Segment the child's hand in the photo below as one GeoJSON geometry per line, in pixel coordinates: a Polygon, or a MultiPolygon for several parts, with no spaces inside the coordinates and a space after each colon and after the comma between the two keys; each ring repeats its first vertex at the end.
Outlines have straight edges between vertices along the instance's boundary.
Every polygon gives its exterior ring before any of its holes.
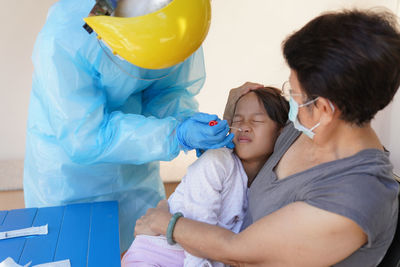
{"type": "Polygon", "coordinates": [[[240,87],[231,89],[228,98],[223,117],[224,120],[227,120],[229,125],[231,125],[233,116],[234,114],[234,110],[236,103],[241,96],[249,92],[249,91],[264,87],[264,85],[256,83],[248,82],[247,82],[241,86],[240,87]]]}
{"type": "Polygon", "coordinates": [[[155,236],[163,234],[164,235],[166,234],[166,230],[168,226],[169,221],[173,215],[170,214],[167,200],[161,200],[156,208],[152,208],[148,209],[145,215],[144,215],[136,221],[135,231],[134,235],[148,235],[155,236]]]}

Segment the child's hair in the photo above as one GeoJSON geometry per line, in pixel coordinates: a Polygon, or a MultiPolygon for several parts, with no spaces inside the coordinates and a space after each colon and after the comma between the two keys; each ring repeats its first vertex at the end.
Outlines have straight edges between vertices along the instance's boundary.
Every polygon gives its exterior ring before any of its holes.
{"type": "Polygon", "coordinates": [[[274,87],[267,86],[269,87],[265,87],[249,91],[255,93],[262,104],[263,104],[268,115],[272,120],[276,122],[279,128],[283,128],[285,126],[288,119],[289,105],[288,101],[283,97],[280,90],[274,87]]]}

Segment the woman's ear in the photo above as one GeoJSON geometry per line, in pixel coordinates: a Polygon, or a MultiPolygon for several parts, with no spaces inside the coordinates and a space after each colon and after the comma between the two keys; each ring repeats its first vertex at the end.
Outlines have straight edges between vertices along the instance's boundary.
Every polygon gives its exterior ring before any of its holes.
{"type": "Polygon", "coordinates": [[[321,115],[320,120],[321,125],[325,125],[329,124],[335,119],[338,112],[337,107],[329,100],[325,98],[321,97],[320,96],[316,104],[321,115]]]}

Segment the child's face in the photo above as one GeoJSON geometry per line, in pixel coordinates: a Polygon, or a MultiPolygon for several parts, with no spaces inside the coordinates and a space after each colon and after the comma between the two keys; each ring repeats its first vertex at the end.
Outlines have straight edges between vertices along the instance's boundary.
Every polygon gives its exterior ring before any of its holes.
{"type": "Polygon", "coordinates": [[[232,128],[232,131],[235,135],[233,141],[235,145],[235,152],[242,161],[266,161],[273,150],[276,139],[279,131],[277,123],[270,119],[263,105],[255,93],[251,92],[242,97],[238,102],[236,106],[235,113],[233,118],[232,127],[241,128],[242,132],[232,128]]]}

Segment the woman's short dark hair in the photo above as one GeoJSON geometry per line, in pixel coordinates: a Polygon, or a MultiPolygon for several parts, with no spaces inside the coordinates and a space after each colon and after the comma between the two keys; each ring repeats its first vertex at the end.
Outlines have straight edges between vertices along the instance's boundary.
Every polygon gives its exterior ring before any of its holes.
{"type": "Polygon", "coordinates": [[[255,93],[260,101],[263,105],[269,117],[275,122],[276,122],[279,128],[283,128],[288,120],[289,104],[287,100],[281,95],[281,90],[273,87],[265,87],[250,91],[255,93]]]}
{"type": "Polygon", "coordinates": [[[400,34],[395,15],[387,11],[375,11],[345,10],[340,12],[324,14],[312,20],[299,30],[287,38],[283,43],[283,54],[290,68],[296,72],[299,81],[309,100],[321,95],[335,103],[342,113],[341,119],[345,121],[359,125],[369,122],[379,110],[383,109],[393,98],[400,84],[400,34]]]}

